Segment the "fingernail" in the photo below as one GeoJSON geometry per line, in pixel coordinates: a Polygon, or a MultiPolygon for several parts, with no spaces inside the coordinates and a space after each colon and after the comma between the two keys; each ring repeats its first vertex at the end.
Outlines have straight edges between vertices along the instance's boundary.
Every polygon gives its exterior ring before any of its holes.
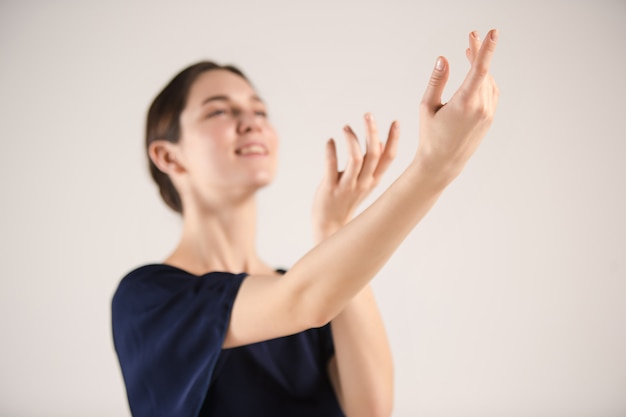
{"type": "Polygon", "coordinates": [[[493,41],[497,41],[498,37],[498,31],[499,30],[495,29],[491,32],[491,38],[493,41]]]}
{"type": "Polygon", "coordinates": [[[345,125],[343,129],[345,132],[350,132],[350,127],[347,125],[345,125]]]}
{"type": "Polygon", "coordinates": [[[472,37],[477,40],[481,40],[480,39],[479,35],[477,31],[472,31],[471,34],[472,37]]]}
{"type": "Polygon", "coordinates": [[[436,62],[435,69],[439,71],[442,71],[444,68],[444,62],[442,58],[440,57],[438,57],[436,62]]]}
{"type": "Polygon", "coordinates": [[[365,119],[368,121],[372,121],[373,117],[372,118],[371,112],[370,114],[369,112],[365,114],[365,119]]]}

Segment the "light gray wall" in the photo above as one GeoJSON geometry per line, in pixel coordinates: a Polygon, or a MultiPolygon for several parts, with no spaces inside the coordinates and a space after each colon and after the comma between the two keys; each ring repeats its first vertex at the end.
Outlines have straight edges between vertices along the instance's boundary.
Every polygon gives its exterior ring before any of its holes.
{"type": "Polygon", "coordinates": [[[0,130],[2,134],[0,230],[0,416],[128,416],[125,394],[110,335],[110,298],[120,278],[134,266],[162,259],[178,239],[179,220],[164,207],[149,179],[142,150],[144,115],[150,100],[175,72],[194,61],[207,58],[241,65],[270,105],[271,114],[283,141],[278,181],[260,195],[260,250],[269,263],[288,267],[310,247],[309,210],[314,189],[322,174],[324,142],[331,136],[341,139],[341,126],[349,122],[362,131],[361,114],[370,110],[385,125],[397,117],[402,123],[400,154],[379,192],[408,164],[417,145],[417,106],[438,53],[449,57],[452,71],[447,96],[459,85],[468,67],[464,55],[468,31],[500,28],[500,40],[492,71],[502,91],[495,123],[472,162],[374,281],[395,356],[397,379],[395,416],[593,416],[626,416],[626,163],[626,100],[626,3],[622,1],[550,2],[287,1],[62,1],[4,0],[0,5],[0,130]]]}

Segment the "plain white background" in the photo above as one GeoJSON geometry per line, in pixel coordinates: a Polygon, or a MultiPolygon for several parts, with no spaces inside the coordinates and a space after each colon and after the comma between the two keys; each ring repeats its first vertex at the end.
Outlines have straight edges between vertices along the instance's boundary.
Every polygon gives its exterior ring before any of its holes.
{"type": "Polygon", "coordinates": [[[201,58],[237,64],[248,74],[266,101],[281,138],[281,164],[276,182],[260,194],[259,250],[273,265],[288,267],[311,247],[310,210],[314,190],[322,174],[324,142],[333,135],[343,147],[341,127],[348,122],[362,133],[361,114],[371,110],[384,130],[397,117],[403,128],[399,156],[373,199],[407,166],[417,146],[418,104],[437,55],[447,55],[452,65],[447,100],[469,69],[464,56],[469,31],[499,28],[501,35],[492,70],[502,92],[494,125],[471,163],[373,282],[388,329],[397,366],[395,417],[499,416],[614,417],[626,415],[626,150],[626,3],[622,1],[553,2],[377,1],[63,1],[3,0],[0,6],[1,245],[0,277],[0,416],[129,416],[125,393],[110,334],[110,299],[121,277],[135,266],[163,259],[177,242],[180,222],[160,201],[148,175],[142,146],[144,115],[153,96],[177,71],[201,58]]]}

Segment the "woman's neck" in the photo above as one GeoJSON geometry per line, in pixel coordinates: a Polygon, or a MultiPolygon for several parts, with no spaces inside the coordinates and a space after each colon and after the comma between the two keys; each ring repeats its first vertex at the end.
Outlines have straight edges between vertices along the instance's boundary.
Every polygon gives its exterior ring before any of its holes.
{"type": "Polygon", "coordinates": [[[183,217],[183,230],[181,239],[176,249],[165,261],[165,263],[181,268],[191,273],[199,275],[212,271],[220,271],[236,273],[245,272],[253,274],[272,274],[273,270],[259,259],[256,250],[256,203],[253,197],[235,204],[199,209],[194,206],[186,210],[183,217]]]}

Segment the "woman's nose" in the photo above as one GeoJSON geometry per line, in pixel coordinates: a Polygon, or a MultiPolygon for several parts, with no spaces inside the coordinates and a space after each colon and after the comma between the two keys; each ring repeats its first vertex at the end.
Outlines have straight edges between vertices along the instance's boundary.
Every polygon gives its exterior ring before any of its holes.
{"type": "Polygon", "coordinates": [[[256,130],[260,130],[260,124],[254,112],[241,112],[239,116],[238,125],[238,132],[243,133],[256,130]]]}

